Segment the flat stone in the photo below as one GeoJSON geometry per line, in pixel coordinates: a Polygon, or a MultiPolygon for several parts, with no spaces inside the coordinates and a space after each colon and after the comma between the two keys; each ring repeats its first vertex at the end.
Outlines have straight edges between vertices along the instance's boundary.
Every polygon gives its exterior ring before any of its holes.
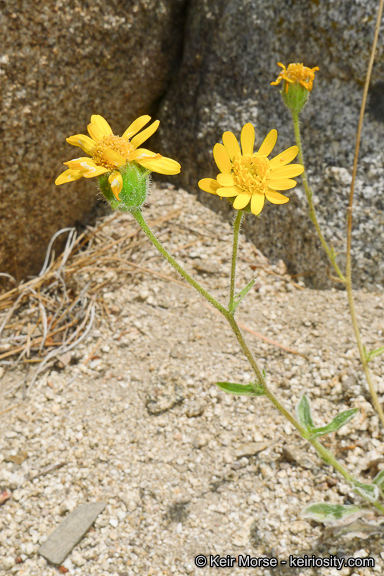
{"type": "Polygon", "coordinates": [[[253,456],[254,455],[265,450],[268,446],[268,443],[264,442],[249,442],[251,443],[246,443],[241,446],[235,452],[236,458],[239,459],[243,457],[253,456]]]}
{"type": "Polygon", "coordinates": [[[94,502],[82,504],[71,513],[48,538],[40,548],[38,553],[50,562],[57,565],[62,563],[68,554],[81,539],[94,522],[98,515],[104,510],[106,503],[102,502],[94,502]]]}

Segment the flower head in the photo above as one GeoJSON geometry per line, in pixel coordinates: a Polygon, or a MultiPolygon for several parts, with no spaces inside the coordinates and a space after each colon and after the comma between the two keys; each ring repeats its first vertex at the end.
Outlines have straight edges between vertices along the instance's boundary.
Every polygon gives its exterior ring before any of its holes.
{"type": "Polygon", "coordinates": [[[296,63],[292,63],[288,65],[288,68],[283,64],[279,62],[278,65],[283,69],[276,80],[277,81],[271,82],[271,85],[277,85],[282,81],[280,80],[285,80],[285,92],[288,92],[289,86],[291,84],[297,83],[304,87],[307,91],[311,92],[313,87],[313,82],[315,78],[315,72],[319,70],[319,67],[310,68],[306,67],[302,64],[296,63]]]}
{"type": "MultiPolygon", "coordinates": [[[[102,191],[109,201],[115,197],[114,208],[121,202],[120,193],[128,187],[128,181],[134,173],[136,179],[135,182],[147,183],[147,175],[152,171],[162,174],[171,175],[180,173],[180,164],[174,160],[140,147],[157,129],[160,121],[155,121],[142,131],[142,128],[151,120],[150,116],[145,115],[138,118],[127,128],[122,137],[113,134],[112,130],[107,121],[101,115],[93,115],[87,128],[90,136],[79,134],[66,138],[69,144],[80,147],[87,154],[92,157],[81,157],[63,163],[69,167],[54,182],[59,185],[79,179],[83,177],[88,178],[99,177],[102,191]]],[[[131,198],[131,204],[128,197],[124,199],[131,207],[137,204],[136,199],[132,198],[132,185],[129,191],[131,198]]]]}
{"type": "Polygon", "coordinates": [[[235,209],[242,210],[249,206],[252,214],[259,215],[264,206],[265,198],[274,204],[286,204],[290,199],[277,191],[290,189],[296,186],[296,181],[292,179],[302,173],[304,169],[301,164],[289,164],[296,156],[298,152],[298,146],[291,147],[269,161],[268,157],[277,142],[277,130],[271,130],[264,140],[257,152],[253,152],[255,137],[255,131],[252,124],[246,123],[241,132],[241,148],[234,134],[228,131],[223,134],[223,144],[217,143],[213,149],[213,155],[220,172],[216,179],[206,178],[199,181],[198,185],[202,190],[228,199],[232,202],[235,209]]]}
{"type": "Polygon", "coordinates": [[[295,114],[299,114],[309,98],[309,94],[312,90],[315,77],[315,72],[320,69],[318,67],[310,68],[306,67],[302,64],[294,63],[289,64],[287,69],[283,63],[277,63],[283,69],[276,80],[270,84],[273,85],[277,85],[283,80],[284,84],[281,95],[285,105],[295,114]]]}

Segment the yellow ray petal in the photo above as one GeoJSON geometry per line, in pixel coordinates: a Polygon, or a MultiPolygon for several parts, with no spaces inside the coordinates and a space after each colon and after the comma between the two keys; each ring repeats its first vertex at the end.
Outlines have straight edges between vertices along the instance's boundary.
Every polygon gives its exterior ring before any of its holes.
{"type": "Polygon", "coordinates": [[[90,135],[95,142],[98,142],[102,140],[104,136],[108,136],[113,133],[111,128],[106,120],[102,116],[98,115],[91,115],[91,122],[87,128],[90,135]]]}
{"type": "Polygon", "coordinates": [[[270,166],[271,168],[275,168],[279,166],[284,166],[288,164],[297,156],[298,152],[298,147],[296,146],[292,146],[272,159],[271,161],[270,159],[270,166]]]}
{"type": "Polygon", "coordinates": [[[269,189],[265,194],[266,197],[269,201],[270,202],[274,204],[284,204],[288,202],[289,198],[283,195],[276,191],[272,190],[269,189]]]}
{"type": "Polygon", "coordinates": [[[251,201],[251,212],[255,215],[259,215],[263,209],[265,198],[264,194],[259,194],[255,193],[257,194],[253,194],[251,201]]]}
{"type": "Polygon", "coordinates": [[[298,176],[303,173],[304,167],[300,164],[291,164],[286,166],[282,166],[278,168],[272,169],[269,175],[270,179],[285,178],[290,178],[298,176]]]}
{"type": "Polygon", "coordinates": [[[121,173],[118,171],[113,171],[109,177],[108,180],[109,183],[112,191],[117,200],[120,201],[119,194],[121,192],[123,185],[123,181],[121,173]]]}
{"type": "Polygon", "coordinates": [[[160,123],[161,122],[157,120],[154,122],[147,128],[140,133],[135,136],[131,141],[131,142],[135,148],[139,147],[142,143],[150,137],[157,129],[160,123]]]}
{"type": "Polygon", "coordinates": [[[223,145],[218,143],[213,147],[213,153],[214,159],[218,167],[221,172],[226,174],[230,174],[231,170],[231,162],[228,153],[226,149],[223,145]]]}
{"type": "Polygon", "coordinates": [[[103,134],[103,136],[107,136],[112,134],[113,133],[111,128],[108,122],[100,115],[92,115],[91,118],[91,123],[96,125],[98,128],[103,134]]]}
{"type": "Polygon", "coordinates": [[[139,164],[145,168],[154,172],[166,175],[174,175],[180,173],[181,168],[180,164],[176,161],[172,159],[162,156],[158,159],[149,159],[141,160],[135,159],[139,164]]]}
{"type": "Polygon", "coordinates": [[[199,188],[204,191],[209,193],[216,194],[217,190],[220,186],[217,181],[211,178],[203,178],[205,179],[201,179],[198,183],[199,188]]]}
{"type": "Polygon", "coordinates": [[[95,143],[92,139],[85,135],[79,134],[77,134],[66,139],[67,142],[72,145],[80,147],[86,153],[90,155],[92,154],[92,151],[95,145],[95,143]]]}
{"type": "Polygon", "coordinates": [[[85,172],[92,168],[96,167],[96,165],[94,161],[90,158],[86,157],[80,157],[64,163],[66,165],[71,169],[76,170],[81,170],[85,172]]]}
{"type": "Polygon", "coordinates": [[[273,190],[286,190],[294,188],[297,184],[295,180],[289,179],[284,179],[280,178],[275,180],[269,180],[268,183],[268,187],[273,190]]]}
{"type": "Polygon", "coordinates": [[[94,143],[97,143],[102,140],[103,136],[101,132],[100,132],[95,124],[90,123],[87,127],[87,129],[94,143]]]}
{"type": "Polygon", "coordinates": [[[270,154],[274,147],[276,143],[277,139],[277,130],[273,129],[268,134],[261,145],[258,151],[258,154],[261,155],[267,156],[270,154]]]}
{"type": "Polygon", "coordinates": [[[223,144],[227,151],[232,161],[235,156],[241,155],[241,152],[239,144],[236,137],[235,136],[232,132],[228,131],[226,131],[223,135],[223,144]]]}
{"type": "Polygon", "coordinates": [[[83,177],[83,171],[79,170],[75,170],[69,169],[65,171],[55,180],[55,185],[60,185],[66,183],[74,181],[83,177]]]}
{"type": "Polygon", "coordinates": [[[239,190],[234,187],[219,187],[217,190],[217,194],[222,197],[231,197],[238,196],[240,192],[239,191],[239,190]]]}
{"type": "Polygon", "coordinates": [[[131,161],[135,160],[136,161],[142,160],[151,159],[161,158],[161,154],[155,153],[147,149],[142,148],[138,148],[130,155],[129,160],[131,161]]]}
{"type": "Polygon", "coordinates": [[[122,137],[128,139],[135,135],[138,132],[150,121],[151,117],[147,115],[143,115],[138,118],[133,122],[130,125],[124,133],[122,137]]]}
{"type": "Polygon", "coordinates": [[[246,207],[251,199],[251,195],[249,194],[239,194],[236,198],[233,204],[234,209],[240,210],[246,207]]]}
{"type": "Polygon", "coordinates": [[[96,166],[96,167],[91,169],[87,172],[84,172],[83,175],[86,178],[90,178],[97,177],[110,171],[110,170],[100,166],[96,166]]]}
{"type": "Polygon", "coordinates": [[[120,167],[125,165],[127,161],[126,158],[114,150],[113,150],[109,148],[104,151],[104,156],[108,161],[108,162],[116,167],[120,167]]]}
{"type": "Polygon", "coordinates": [[[255,139],[255,131],[253,125],[250,123],[246,123],[242,129],[240,138],[243,155],[249,154],[253,154],[253,151],[255,139]]]}
{"type": "Polygon", "coordinates": [[[229,186],[233,187],[235,184],[235,180],[233,175],[231,174],[222,174],[222,173],[217,176],[217,182],[222,186],[229,186]]]}

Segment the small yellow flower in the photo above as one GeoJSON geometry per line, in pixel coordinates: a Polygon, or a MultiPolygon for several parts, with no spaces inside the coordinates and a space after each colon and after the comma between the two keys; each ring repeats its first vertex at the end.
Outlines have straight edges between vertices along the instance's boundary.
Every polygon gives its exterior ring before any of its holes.
{"type": "Polygon", "coordinates": [[[319,67],[310,68],[306,67],[302,64],[296,63],[292,63],[288,65],[288,68],[283,64],[279,62],[278,65],[283,69],[276,80],[277,81],[271,82],[271,85],[278,85],[282,79],[286,81],[285,88],[285,92],[288,92],[289,83],[290,84],[298,83],[311,93],[313,86],[313,82],[315,78],[315,72],[319,70],[319,67]]]}
{"type": "Polygon", "coordinates": [[[262,143],[258,151],[254,153],[255,131],[252,124],[246,123],[241,132],[241,148],[234,134],[228,131],[223,134],[223,144],[217,143],[213,149],[214,159],[221,173],[217,177],[217,179],[205,178],[199,181],[198,185],[204,191],[223,197],[234,199],[233,206],[236,210],[241,210],[247,207],[250,202],[250,211],[256,215],[260,214],[264,206],[265,198],[274,204],[286,204],[290,199],[277,191],[291,189],[296,186],[296,180],[290,179],[301,174],[305,168],[300,164],[287,165],[297,156],[298,146],[292,146],[271,160],[266,157],[272,152],[277,140],[277,133],[275,129],[271,130],[262,143]]]}
{"type": "Polygon", "coordinates": [[[140,147],[157,129],[159,125],[159,121],[154,122],[144,130],[141,129],[152,119],[147,115],[141,116],[130,125],[121,137],[114,135],[107,121],[101,115],[92,115],[90,123],[87,127],[90,137],[80,134],[66,138],[69,144],[79,147],[92,158],[82,157],[63,163],[69,167],[55,181],[57,186],[83,177],[88,178],[98,177],[106,173],[110,173],[108,180],[112,191],[117,200],[120,200],[119,195],[123,186],[123,179],[120,171],[130,163],[136,163],[148,170],[167,175],[179,174],[181,168],[179,163],[174,160],[140,147]]]}

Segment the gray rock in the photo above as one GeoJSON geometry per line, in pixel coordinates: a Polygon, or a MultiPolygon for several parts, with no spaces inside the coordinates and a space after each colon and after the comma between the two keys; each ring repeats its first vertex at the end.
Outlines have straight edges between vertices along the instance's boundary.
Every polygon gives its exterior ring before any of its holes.
{"type": "Polygon", "coordinates": [[[83,503],[71,513],[48,538],[40,548],[38,553],[55,565],[61,564],[72,549],[81,539],[94,522],[99,514],[103,511],[106,506],[103,502],[83,503]]]}
{"type": "MultiPolygon", "coordinates": [[[[182,16],[184,0],[113,1],[106,7],[104,0],[96,0],[89,4],[59,0],[54,6],[47,0],[42,0],[37,11],[31,3],[20,6],[10,3],[2,11],[0,18],[2,45],[0,67],[2,90],[2,147],[0,171],[1,192],[0,197],[0,270],[18,276],[39,272],[49,240],[56,231],[87,217],[97,201],[96,184],[81,180],[61,187],[55,187],[54,180],[64,169],[63,162],[81,155],[80,149],[69,146],[64,138],[79,133],[85,133],[91,114],[100,114],[106,117],[116,134],[121,134],[135,117],[151,110],[155,101],[162,96],[181,48],[182,16]]],[[[60,245],[59,241],[55,246],[56,253],[60,245]]]]}
{"type": "MultiPolygon", "coordinates": [[[[269,84],[276,79],[280,69],[275,63],[303,62],[309,67],[320,66],[310,100],[302,114],[302,137],[319,218],[326,237],[337,251],[345,251],[346,208],[363,82],[369,57],[378,3],[373,0],[354,0],[342,4],[331,1],[290,3],[280,0],[270,3],[253,0],[197,0],[188,14],[182,65],[161,107],[162,129],[158,136],[163,152],[181,162],[183,169],[177,181],[205,204],[231,218],[234,211],[227,201],[198,190],[197,181],[204,177],[216,177],[218,171],[212,157],[212,148],[226,130],[232,130],[238,137],[245,122],[252,122],[256,129],[256,145],[273,127],[279,131],[276,154],[295,143],[290,112],[282,104],[278,88],[269,84]]],[[[384,263],[382,253],[384,214],[383,190],[384,186],[382,143],[384,134],[383,89],[384,57],[382,43],[378,48],[373,73],[368,110],[365,118],[355,199],[353,247],[354,280],[356,285],[372,288],[384,282],[384,263]]],[[[292,198],[286,206],[265,206],[260,219],[248,216],[244,229],[268,258],[284,259],[292,273],[302,274],[309,285],[323,288],[331,285],[326,274],[327,262],[308,216],[304,191],[300,185],[288,194],[292,198]]]]}

